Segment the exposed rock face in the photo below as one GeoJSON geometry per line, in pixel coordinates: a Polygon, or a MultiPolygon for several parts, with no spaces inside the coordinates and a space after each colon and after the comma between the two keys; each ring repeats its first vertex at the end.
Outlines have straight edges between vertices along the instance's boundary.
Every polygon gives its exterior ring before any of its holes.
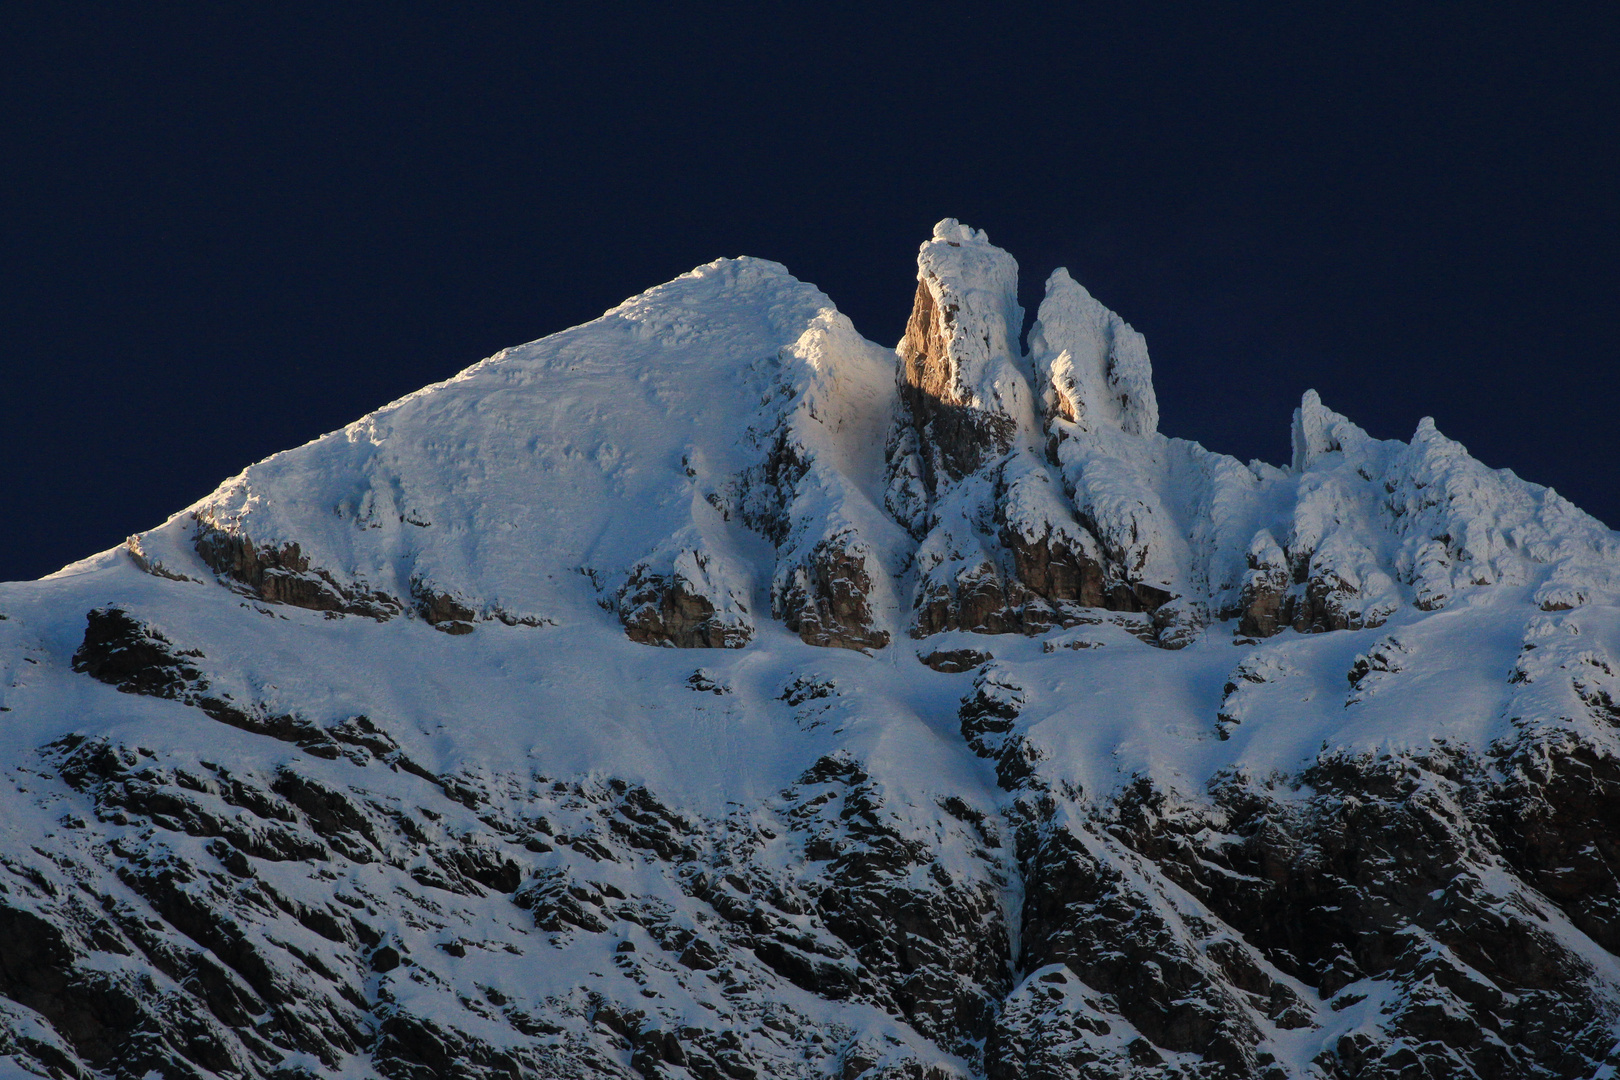
{"type": "Polygon", "coordinates": [[[386,619],[400,614],[404,606],[399,600],[384,593],[359,586],[340,584],[330,572],[311,565],[296,542],[289,542],[279,547],[257,546],[249,535],[215,526],[199,516],[195,538],[195,550],[209,568],[266,601],[314,610],[386,619]]]}
{"type": "MultiPolygon", "coordinates": [[[[1149,520],[1157,497],[1126,495],[1138,516],[1117,513],[1119,500],[1085,506],[1113,529],[1103,531],[1077,507],[1076,496],[1088,489],[1052,472],[1065,439],[1099,425],[1134,438],[1155,436],[1157,409],[1142,338],[1061,273],[1054,276],[1033,341],[1037,374],[1046,380],[1038,421],[1035,393],[1008,329],[1022,318],[1016,302],[1016,266],[983,235],[947,219],[919,255],[919,291],[900,351],[901,421],[888,440],[888,509],[920,541],[912,634],[922,638],[946,630],[1034,634],[1074,625],[1081,607],[1152,613],[1176,597],[1159,527],[1149,520]],[[1043,422],[1050,462],[1033,452],[1043,422]]],[[[1180,610],[1165,622],[1164,645],[1182,646],[1207,622],[1180,610]]]]}
{"type": "Polygon", "coordinates": [[[944,673],[958,673],[974,669],[992,660],[993,655],[971,649],[935,649],[918,655],[921,662],[932,669],[944,673]]]}
{"type": "Polygon", "coordinates": [[[869,597],[872,587],[864,552],[851,542],[853,538],[841,537],[817,545],[806,564],[795,567],[776,604],[783,622],[809,644],[854,649],[883,648],[891,640],[887,631],[875,627],[869,597]]]}
{"type": "Polygon", "coordinates": [[[437,591],[431,584],[418,578],[413,578],[411,582],[411,593],[416,612],[426,621],[441,631],[455,635],[470,633],[478,614],[471,606],[446,592],[437,591]]]}
{"type": "Polygon", "coordinates": [[[380,1074],[625,1076],[679,1066],[696,1075],[777,1075],[782,1061],[752,1034],[760,1023],[834,1072],[894,1066],[893,1048],[815,1037],[816,1021],[781,1004],[753,1011],[783,986],[834,1001],[880,1005],[990,1077],[1282,1077],[1281,1032],[1330,1032],[1312,1063],[1322,1077],[1398,1077],[1417,1067],[1436,1075],[1584,1077],[1610,1051],[1614,1003],[1591,991],[1589,963],[1546,920],[1567,917],[1613,948],[1618,881],[1603,849],[1614,758],[1591,745],[1522,744],[1506,758],[1515,781],[1493,788],[1482,762],[1467,756],[1395,758],[1325,756],[1301,777],[1308,800],[1234,776],[1197,801],[1144,782],[1079,814],[1041,778],[1040,757],[1016,731],[1025,693],[1003,672],[984,671],[963,704],[962,731],[1017,796],[1003,821],[950,798],[924,820],[898,810],[853,757],[823,758],[772,806],[709,822],[630,784],[548,785],[541,801],[520,806],[470,777],[423,777],[428,817],[398,818],[360,786],[367,749],[338,784],[296,762],[263,774],[168,760],[111,742],[68,739],[46,753],[64,791],[85,802],[82,830],[121,830],[109,850],[119,884],[96,904],[64,906],[62,878],[80,847],[31,863],[0,901],[0,990],[61,1033],[17,1045],[31,1060],[73,1076],[87,1066],[111,1076],[269,1071],[299,1056],[325,1070],[363,1051],[380,1074]],[[674,978],[718,1007],[709,1023],[664,1010],[663,995],[520,1003],[491,984],[459,1020],[394,1000],[417,971],[447,974],[493,943],[457,937],[444,903],[523,913],[545,941],[609,955],[627,981],[674,978]],[[979,877],[943,872],[918,826],[956,838],[979,877]],[[143,958],[175,980],[166,990],[106,968],[103,956],[143,958]],[[803,866],[789,875],[756,857],[784,832],[803,850],[803,866]],[[398,877],[405,892],[326,883],[373,864],[398,877]],[[1014,872],[1023,895],[1014,959],[998,896],[1014,872]],[[412,893],[434,901],[405,935],[383,929],[412,893]],[[620,889],[615,864],[645,867],[655,892],[620,889]],[[485,825],[434,825],[460,803],[475,808],[485,825]],[[510,1033],[489,1042],[490,1022],[510,1033]]]}
{"type": "Polygon", "coordinates": [[[177,698],[200,678],[200,670],[190,661],[202,654],[195,652],[178,652],[162,633],[143,624],[119,607],[97,608],[88,613],[84,638],[72,659],[73,669],[126,692],[158,697],[177,698]]]}
{"type": "Polygon", "coordinates": [[[975,753],[994,762],[997,783],[1006,791],[1016,791],[1030,781],[1044,753],[1027,738],[1016,731],[1018,719],[1027,701],[1026,691],[1008,671],[992,663],[984,666],[976,676],[971,690],[962,698],[958,713],[959,728],[966,743],[975,753]]]}
{"type": "Polygon", "coordinates": [[[1049,600],[1075,603],[1082,607],[1104,607],[1108,597],[1105,593],[1105,568],[1093,541],[1089,543],[1089,535],[1082,533],[1077,544],[1068,536],[1055,534],[1049,526],[1036,538],[1007,527],[1002,534],[1002,539],[1013,560],[1014,573],[1035,593],[1049,600]]]}
{"type": "Polygon", "coordinates": [[[988,1076],[1167,1076],[1197,1060],[1191,1076],[1295,1076],[1279,1064],[1263,1033],[1335,1026],[1342,1031],[1313,1058],[1314,1076],[1349,1077],[1413,1075],[1572,1076],[1611,1052],[1606,1006],[1584,989],[1584,963],[1539,922],[1548,906],[1496,852],[1499,841],[1486,824],[1494,811],[1467,776],[1476,763],[1325,760],[1304,779],[1319,792],[1302,814],[1241,783],[1218,792],[1215,818],[1146,787],[1094,824],[1079,830],[1032,823],[1019,833],[1026,887],[1023,966],[1038,974],[1010,1003],[986,1053],[988,1076]],[[1393,992],[1402,1004],[1355,1019],[1360,1002],[1393,992]],[[1155,880],[1174,882],[1172,891],[1153,896],[1155,880]],[[1198,839],[1213,832],[1231,838],[1213,846],[1198,839]]]}
{"type": "MultiPolygon", "coordinates": [[[[1612,951],[1616,886],[1595,822],[1608,819],[1614,744],[1528,732],[1516,745],[1493,748],[1494,761],[1446,748],[1403,756],[1327,753],[1282,789],[1241,775],[1219,780],[1207,800],[1189,800],[1144,779],[1080,822],[1059,808],[1073,804],[1034,770],[997,769],[1003,783],[1018,794],[1013,814],[1024,892],[1019,968],[1030,975],[1007,1000],[985,1050],[989,1077],[1287,1076],[1273,1032],[1321,1031],[1309,1074],[1328,1077],[1463,1076],[1578,1076],[1595,1061],[1615,1061],[1611,992],[1594,985],[1584,945],[1569,945],[1559,925],[1574,925],[1612,951]],[[1551,807],[1571,797],[1584,821],[1551,807]]],[[[984,672],[962,706],[963,733],[980,753],[1040,760],[1021,729],[1025,694],[1005,673],[984,672]]],[[[1379,693],[1371,678],[1399,679],[1410,648],[1392,639],[1351,667],[1352,692],[1379,693]]],[[[1544,684],[1569,679],[1569,651],[1520,666],[1521,710],[1544,684]]],[[[1285,678],[1289,672],[1251,657],[1227,686],[1230,724],[1241,721],[1240,688],[1285,678]]]]}
{"type": "MultiPolygon", "coordinates": [[[[912,634],[917,639],[950,630],[968,630],[976,633],[995,634],[1017,632],[1023,628],[1026,602],[1033,597],[1015,580],[1008,580],[994,563],[981,552],[979,560],[971,563],[955,560],[955,574],[949,577],[934,570],[938,563],[924,562],[925,579],[923,589],[918,598],[912,634]]],[[[1041,629],[1049,628],[1053,621],[1047,617],[1036,624],[1041,629]]],[[[1038,614],[1044,615],[1049,612],[1043,605],[1038,614]]]]}
{"type": "MultiPolygon", "coordinates": [[[[212,524],[198,517],[194,545],[197,554],[212,571],[261,600],[334,614],[357,615],[382,621],[409,611],[443,632],[456,636],[471,633],[476,622],[490,617],[512,625],[543,625],[539,617],[515,615],[497,608],[487,614],[476,609],[469,601],[414,575],[409,578],[409,603],[360,583],[343,583],[332,572],[313,565],[295,541],[277,547],[257,544],[249,537],[232,529],[212,524]]],[[[127,550],[144,571],[175,580],[191,580],[147,559],[133,536],[127,550]]]]}
{"type": "Polygon", "coordinates": [[[108,855],[118,879],[93,907],[57,906],[65,863],[29,873],[0,900],[0,924],[18,932],[0,945],[0,992],[57,1025],[61,1044],[31,1047],[29,1057],[126,1076],[232,1071],[269,1076],[303,1059],[292,1075],[318,1075],[361,1053],[379,1076],[636,1076],[677,1065],[697,1076],[766,1077],[807,1052],[820,1070],[950,1079],[963,1073],[845,1035],[828,1045],[818,1022],[784,1003],[802,993],[889,1010],[936,1043],[974,1057],[1008,983],[1008,937],[1000,895],[1006,881],[996,824],[957,799],[920,824],[898,810],[851,756],[822,758],[773,804],[706,821],[618,780],[591,786],[545,783],[541,798],[513,801],[472,777],[435,776],[413,765],[422,811],[403,817],[360,785],[366,766],[400,759],[361,740],[334,775],[297,761],[261,774],[197,762],[156,761],[150,750],[73,737],[45,750],[63,786],[86,802],[80,828],[121,830],[108,855]],[[539,944],[512,916],[519,915],[553,946],[603,952],[626,977],[626,998],[587,996],[520,1004],[490,984],[452,1009],[395,999],[431,971],[430,984],[492,949],[521,953],[539,944]],[[708,1022],[633,989],[651,978],[666,987],[683,983],[719,1009],[708,1022]],[[110,955],[159,965],[174,985],[106,975],[96,957],[110,955]],[[806,860],[786,873],[765,855],[784,832],[806,860]],[[493,915],[479,940],[467,938],[446,906],[493,915]],[[974,865],[967,877],[938,863],[937,830],[974,865]],[[659,884],[635,893],[615,886],[623,866],[642,866],[659,884]],[[394,883],[384,889],[362,883],[378,870],[394,883]],[[409,930],[388,929],[407,910],[409,930]]]}
{"type": "Polygon", "coordinates": [[[1019,424],[1019,411],[1028,409],[1027,383],[1017,371],[1017,337],[1023,314],[1016,300],[1017,266],[1006,253],[990,245],[985,234],[948,219],[935,226],[934,239],[924,244],[919,255],[918,289],[904,337],[898,348],[903,401],[928,453],[924,460],[935,480],[960,480],[1010,449],[1019,424]]]}
{"type": "Polygon", "coordinates": [[[902,398],[929,452],[925,460],[933,472],[956,480],[978,469],[987,457],[994,457],[1009,449],[1016,427],[1007,416],[980,414],[970,407],[948,350],[959,305],[938,302],[928,280],[919,281],[913,311],[898,351],[902,359],[902,398]]]}
{"type": "Polygon", "coordinates": [[[1284,616],[1283,607],[1291,579],[1283,551],[1269,531],[1263,531],[1252,541],[1247,557],[1248,573],[1244,580],[1237,633],[1265,637],[1275,634],[1291,621],[1284,616]]]}
{"type": "Polygon", "coordinates": [[[741,648],[752,638],[753,630],[744,601],[724,580],[723,569],[715,566],[713,556],[701,550],[686,550],[675,555],[667,572],[659,572],[652,561],[637,565],[616,599],[620,618],[630,639],[646,644],[683,648],[741,648]]]}

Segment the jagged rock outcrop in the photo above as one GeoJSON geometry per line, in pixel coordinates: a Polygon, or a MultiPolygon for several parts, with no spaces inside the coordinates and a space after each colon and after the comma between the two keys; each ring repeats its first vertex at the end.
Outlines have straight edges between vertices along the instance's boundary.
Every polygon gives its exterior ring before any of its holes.
{"type": "Polygon", "coordinates": [[[72,658],[73,669],[126,692],[174,699],[200,679],[200,671],[191,660],[202,657],[196,650],[178,651],[161,632],[139,622],[122,608],[97,608],[88,613],[84,638],[72,658]]]}
{"type": "Polygon", "coordinates": [[[924,464],[937,487],[941,480],[960,480],[1011,449],[1023,414],[1029,409],[1028,385],[1017,369],[1018,339],[1023,313],[1017,302],[1017,267],[1008,254],[989,244],[985,234],[947,218],[934,227],[934,238],[923,245],[918,258],[918,289],[904,337],[898,348],[903,401],[924,447],[924,464]]]}
{"type": "Polygon", "coordinates": [[[1285,613],[1284,605],[1292,579],[1284,552],[1269,530],[1261,530],[1251,543],[1246,558],[1247,568],[1239,605],[1239,620],[1237,630],[1239,634],[1266,637],[1275,634],[1291,621],[1285,613]]]}
{"type": "Polygon", "coordinates": [[[752,638],[754,630],[745,595],[728,573],[728,565],[704,548],[697,547],[658,554],[636,564],[615,601],[628,638],[644,644],[685,648],[741,648],[752,638]]]}
{"type": "Polygon", "coordinates": [[[1016,301],[1017,265],[981,233],[946,219],[920,251],[917,299],[899,352],[902,411],[888,442],[888,508],[919,540],[911,633],[918,638],[957,628],[982,633],[1036,633],[1074,623],[1074,607],[1128,604],[1138,611],[1136,595],[1115,583],[1102,550],[1033,449],[1037,426],[1034,396],[1015,336],[1023,314],[1016,301]]]}
{"type": "Polygon", "coordinates": [[[341,584],[330,572],[312,564],[295,541],[275,547],[256,544],[251,537],[228,528],[222,528],[199,516],[194,539],[196,553],[214,573],[266,601],[319,611],[386,619],[400,614],[405,606],[396,598],[364,586],[341,584]]]}
{"type": "Polygon", "coordinates": [[[437,591],[429,582],[413,577],[410,582],[410,593],[416,613],[435,628],[452,635],[471,633],[474,629],[473,623],[479,617],[478,613],[465,601],[447,592],[437,591]]]}
{"type": "Polygon", "coordinates": [[[855,649],[881,648],[889,643],[890,633],[875,626],[870,596],[873,587],[865,552],[854,538],[845,535],[818,544],[804,563],[794,567],[777,595],[776,607],[786,626],[808,644],[855,649]]]}

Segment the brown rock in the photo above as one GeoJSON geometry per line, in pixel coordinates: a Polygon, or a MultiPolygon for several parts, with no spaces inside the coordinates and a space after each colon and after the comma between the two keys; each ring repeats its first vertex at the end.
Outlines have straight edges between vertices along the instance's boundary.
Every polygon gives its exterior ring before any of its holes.
{"type": "Polygon", "coordinates": [[[471,631],[471,623],[478,617],[473,609],[447,593],[438,592],[430,583],[414,576],[411,581],[411,593],[417,613],[426,621],[436,627],[453,622],[467,624],[467,630],[446,630],[451,633],[466,633],[471,631]]]}
{"type": "Polygon", "coordinates": [[[910,636],[920,639],[951,629],[987,634],[1017,633],[1034,636],[1059,626],[1068,627],[1087,621],[1081,605],[1065,598],[1051,601],[1035,592],[1015,575],[1005,575],[987,558],[958,570],[953,579],[938,571],[921,575],[910,636]]]}
{"type": "Polygon", "coordinates": [[[262,600],[313,610],[364,616],[384,620],[399,614],[405,606],[395,597],[358,586],[340,584],[330,572],[311,565],[298,544],[290,541],[277,548],[258,545],[247,534],[220,527],[198,516],[194,546],[199,556],[215,573],[242,586],[262,600]]]}
{"type": "Polygon", "coordinates": [[[974,669],[994,659],[992,654],[968,648],[950,650],[937,649],[927,653],[919,653],[918,658],[926,666],[943,673],[958,673],[974,669]]]}
{"type": "Polygon", "coordinates": [[[885,647],[891,638],[887,631],[875,628],[868,596],[872,586],[863,551],[856,546],[852,536],[847,534],[818,543],[807,563],[795,569],[776,599],[777,615],[808,644],[859,650],[885,647]]]}
{"type": "Polygon", "coordinates": [[[1104,607],[1105,569],[1099,561],[1074,548],[1049,529],[1040,537],[1030,538],[1013,529],[1003,528],[1001,540],[1012,556],[1017,577],[1034,592],[1051,601],[1071,601],[1086,607],[1104,607]]]}
{"type": "Polygon", "coordinates": [[[1371,628],[1382,625],[1385,620],[1380,614],[1364,612],[1360,593],[1331,571],[1312,573],[1307,580],[1304,594],[1291,593],[1284,601],[1280,617],[1300,633],[1316,633],[1337,630],[1371,628]]]}
{"type": "Polygon", "coordinates": [[[1285,561],[1280,559],[1281,551],[1274,544],[1268,549],[1260,546],[1252,547],[1247,557],[1248,569],[1241,596],[1238,633],[1246,636],[1267,637],[1278,633],[1283,627],[1282,606],[1290,584],[1290,575],[1285,561]]]}
{"type": "Polygon", "coordinates": [[[700,594],[690,591],[684,579],[648,572],[637,572],[626,585],[619,603],[620,617],[629,639],[646,644],[682,648],[741,648],[752,637],[748,629],[719,617],[712,601],[700,594]]]}
{"type": "Polygon", "coordinates": [[[954,358],[950,354],[955,307],[938,305],[928,277],[920,279],[913,309],[899,351],[902,361],[901,395],[927,452],[924,458],[931,486],[936,488],[941,470],[949,480],[959,479],[977,470],[983,463],[1008,451],[1017,429],[1011,417],[969,407],[954,358]]]}

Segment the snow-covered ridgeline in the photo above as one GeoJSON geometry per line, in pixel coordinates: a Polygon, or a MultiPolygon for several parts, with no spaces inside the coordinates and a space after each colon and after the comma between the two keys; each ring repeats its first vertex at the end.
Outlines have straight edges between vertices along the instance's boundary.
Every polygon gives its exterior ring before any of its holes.
{"type": "Polygon", "coordinates": [[[1240,619],[1243,634],[1377,625],[1404,603],[1435,611],[1467,588],[1524,583],[1549,610],[1616,595],[1620,574],[1616,536],[1548,490],[1480,464],[1425,419],[1409,444],[1373,439],[1308,392],[1295,416],[1290,468],[1244,463],[1161,434],[1145,340],[1060,269],[1052,273],[1024,356],[1018,346],[1017,265],[982,233],[947,219],[920,251],[917,302],[898,356],[864,340],[823,295],[770,262],[724,259],[625,303],[594,322],[497,356],[317,441],[254,466],[164,526],[131,542],[149,566],[190,577],[218,576],[273,600],[382,617],[411,612],[460,631],[491,617],[511,622],[580,617],[582,568],[640,641],[684,645],[741,645],[767,610],[819,643],[877,648],[898,631],[924,635],[950,628],[1031,632],[1072,620],[1075,605],[1155,612],[1165,644],[1182,643],[1213,620],[1240,619]]]}
{"type": "Polygon", "coordinates": [[[1614,535],[1548,491],[1482,465],[1424,423],[1411,443],[1374,440],[1306,394],[1288,468],[1248,464],[1160,434],[1145,343],[1062,272],[1053,274],[1025,355],[1017,343],[1016,264],[981,233],[947,220],[922,247],[913,323],[897,351],[868,343],[820,292],[770,262],[724,259],[624,303],[592,323],[504,353],[324,438],[256,465],[165,525],[43,581],[0,589],[0,1060],[61,1075],[508,1076],[910,1080],[1455,1075],[1585,1078],[1601,1066],[1620,1010],[1620,853],[1607,827],[1620,807],[1620,631],[1614,535]]]}

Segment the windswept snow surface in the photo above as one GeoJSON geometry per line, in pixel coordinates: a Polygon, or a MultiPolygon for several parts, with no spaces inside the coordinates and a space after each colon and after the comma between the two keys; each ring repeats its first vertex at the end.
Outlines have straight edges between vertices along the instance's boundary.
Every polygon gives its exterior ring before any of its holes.
{"type": "MultiPolygon", "coordinates": [[[[1114,1016],[1104,1060],[1138,1038],[1105,999],[1017,959],[1024,885],[1010,846],[988,854],[935,823],[943,799],[995,823],[1027,793],[965,742],[960,706],[975,676],[924,667],[918,653],[971,649],[1020,696],[1010,727],[1040,784],[1077,821],[1142,780],[1200,807],[1231,777],[1294,779],[1270,790],[1303,810],[1316,793],[1297,777],[1323,758],[1412,756],[1460,746],[1481,758],[1536,731],[1615,752],[1616,733],[1589,705],[1613,689],[1620,648],[1620,538],[1549,490],[1483,466],[1425,420],[1409,443],[1374,440],[1308,392],[1294,420],[1291,464],[1245,463],[1161,434],[1144,338],[1060,270],[1051,275],[1026,356],[1017,342],[1016,264],[975,231],[948,221],[925,246],[923,269],[944,283],[983,351],[960,372],[963,401],[1020,412],[1007,523],[1054,521],[1195,613],[1190,638],[1165,649],[1148,615],[1102,611],[1036,636],[949,631],[920,642],[909,637],[918,544],[883,506],[899,402],[895,351],[864,340],[820,291],[761,259],[719,260],[625,302],[592,322],[495,356],[310,443],[255,464],[161,526],[37,582],[0,584],[0,837],[14,874],[49,873],[142,911],[148,894],[66,869],[27,871],[33,852],[61,852],[60,866],[111,867],[110,850],[203,854],[203,837],[94,813],[45,747],[96,739],[215,777],[298,771],[421,821],[434,836],[477,832],[481,813],[514,822],[558,785],[642,787],[708,829],[748,821],[771,833],[751,859],[786,880],[820,864],[784,825],[818,762],[855,761],[905,836],[937,845],[938,875],[992,898],[985,923],[1010,937],[997,1016],[1037,1010],[1042,986],[1062,984],[1069,1015],[1114,1016]],[[115,606],[195,658],[210,694],[258,716],[291,716],[322,730],[368,716],[415,769],[350,755],[314,759],[293,743],[218,722],[192,703],[124,692],[73,669],[89,611],[115,606]],[[867,571],[880,648],[815,648],[776,618],[794,581],[828,540],[843,542],[867,571]],[[616,607],[635,571],[687,582],[746,643],[740,648],[654,648],[628,639],[616,607]],[[274,552],[294,544],[313,588],[374,599],[383,618],[272,602],[198,555],[208,529],[274,552]],[[1354,613],[1346,630],[1252,638],[1234,634],[1239,612],[1269,566],[1302,598],[1310,581],[1336,580],[1354,613]],[[496,809],[475,811],[443,796],[426,777],[457,778],[496,809]],[[445,597],[468,632],[444,633],[423,616],[425,598],[445,597]]],[[[984,1037],[932,1038],[927,1021],[804,989],[744,956],[761,1001],[745,1008],[680,964],[629,984],[613,935],[543,931],[501,894],[439,895],[440,911],[411,917],[409,852],[388,851],[367,861],[332,861],[324,882],[302,861],[256,863],[257,873],[300,904],[323,905],[332,893],[368,897],[380,932],[415,961],[390,972],[340,972],[371,1017],[413,1011],[499,1045],[590,1036],[589,1028],[521,1037],[493,1009],[468,1005],[473,978],[515,1002],[618,1001],[653,1010],[665,1027],[755,1023],[743,1041],[787,1077],[910,1058],[964,1076],[983,1066],[984,1037]],[[827,1034],[821,1059],[770,1027],[771,1001],[827,1034]],[[477,941],[476,959],[450,962],[441,945],[477,941]]],[[[1309,1004],[1292,1028],[1254,1014],[1261,1044],[1287,1076],[1318,1075],[1346,1031],[1388,1024],[1395,983],[1357,982],[1365,1001],[1331,1006],[1295,976],[1268,969],[1309,1004]]],[[[701,930],[708,911],[661,868],[623,859],[592,862],[595,885],[667,902],[665,917],[701,930]]],[[[1620,961],[1539,899],[1535,914],[1589,966],[1597,999],[1620,1004],[1620,961]]],[[[586,864],[554,839],[505,849],[527,882],[586,864]]],[[[0,1051],[61,1040],[33,1009],[0,1002],[0,1051]]],[[[327,1075],[374,1076],[363,1036],[324,1065],[304,1051],[278,1051],[327,1075]]],[[[633,1050],[605,1036],[604,1062],[628,1069],[633,1050]]],[[[297,925],[294,944],[319,957],[331,942],[297,925]]],[[[266,1073],[248,1049],[216,1068],[266,1073]]],[[[120,972],[146,961],[83,946],[120,972]]],[[[1199,905],[1180,893],[1162,903],[1179,920],[1199,905]]],[[[659,953],[645,929],[629,928],[634,950],[659,953]]],[[[30,911],[62,904],[37,889],[30,911]]],[[[806,942],[828,933],[804,914],[806,942]]],[[[0,875],[17,904],[28,889],[0,875]]]]}

